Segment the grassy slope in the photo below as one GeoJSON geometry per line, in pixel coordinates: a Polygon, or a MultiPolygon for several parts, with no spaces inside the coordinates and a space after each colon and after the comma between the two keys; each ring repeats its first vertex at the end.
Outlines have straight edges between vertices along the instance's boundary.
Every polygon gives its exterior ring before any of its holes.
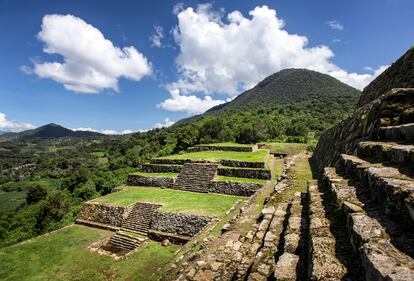
{"type": "Polygon", "coordinates": [[[169,212],[181,212],[211,216],[221,216],[239,199],[245,200],[245,197],[233,196],[218,194],[210,194],[198,193],[166,189],[162,189],[150,187],[131,187],[119,192],[110,194],[106,196],[95,199],[97,201],[104,203],[108,203],[121,206],[126,206],[137,201],[162,204],[163,206],[161,210],[169,212]]]}
{"type": "Polygon", "coordinates": [[[289,156],[294,155],[306,150],[309,145],[310,144],[296,143],[265,143],[270,152],[277,153],[283,153],[289,155],[289,156]]]}
{"type": "Polygon", "coordinates": [[[0,185],[0,213],[4,212],[13,211],[18,208],[21,204],[25,203],[26,196],[27,190],[31,187],[35,185],[39,185],[43,187],[49,191],[51,191],[60,187],[60,180],[56,179],[46,178],[39,179],[31,180],[26,180],[15,182],[10,181],[0,185]]]}
{"type": "Polygon", "coordinates": [[[152,276],[153,272],[168,261],[179,247],[174,245],[167,247],[163,247],[158,243],[150,241],[148,245],[142,247],[135,253],[125,260],[115,261],[108,257],[89,252],[86,247],[90,244],[113,234],[112,232],[76,225],[72,225],[59,231],[46,235],[0,250],[0,280],[29,280],[38,281],[51,280],[137,280],[141,281],[156,280],[156,276],[152,276]]]}
{"type": "Polygon", "coordinates": [[[139,172],[130,173],[133,175],[150,176],[169,177],[174,177],[178,176],[178,173],[155,173],[139,172]]]}
{"type": "Polygon", "coordinates": [[[256,183],[263,184],[267,181],[266,180],[258,179],[245,178],[233,177],[221,176],[217,176],[215,180],[220,181],[226,181],[237,182],[241,182],[256,183]]]}
{"type": "Polygon", "coordinates": [[[242,144],[230,142],[225,142],[221,143],[214,143],[206,144],[202,144],[202,146],[213,146],[230,147],[250,147],[253,145],[247,144],[242,144]]]}
{"type": "Polygon", "coordinates": [[[215,161],[222,160],[233,160],[253,162],[263,162],[265,157],[267,153],[267,150],[259,150],[255,152],[235,152],[229,151],[231,152],[215,151],[207,151],[187,153],[180,154],[163,157],[165,159],[182,159],[205,160],[215,161]]]}

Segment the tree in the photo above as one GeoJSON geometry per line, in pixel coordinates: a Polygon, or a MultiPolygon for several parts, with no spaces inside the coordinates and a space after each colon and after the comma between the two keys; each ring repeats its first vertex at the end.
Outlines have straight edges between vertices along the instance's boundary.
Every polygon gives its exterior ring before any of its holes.
{"type": "Polygon", "coordinates": [[[34,204],[45,198],[47,195],[47,190],[44,188],[38,185],[35,185],[29,189],[27,194],[26,196],[26,200],[27,204],[34,204]]]}

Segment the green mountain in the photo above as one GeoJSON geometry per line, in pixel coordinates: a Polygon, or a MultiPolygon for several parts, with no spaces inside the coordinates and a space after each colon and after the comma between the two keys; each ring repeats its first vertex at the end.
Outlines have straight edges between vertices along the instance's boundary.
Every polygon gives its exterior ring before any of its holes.
{"type": "Polygon", "coordinates": [[[43,139],[48,139],[69,137],[73,137],[86,138],[93,137],[106,136],[97,132],[85,131],[74,131],[53,123],[51,123],[31,130],[27,130],[19,133],[7,133],[0,136],[0,141],[9,140],[20,140],[43,139]]]}
{"type": "Polygon", "coordinates": [[[176,123],[174,127],[198,124],[202,127],[205,123],[224,122],[229,129],[226,133],[233,133],[243,127],[251,127],[259,129],[262,136],[258,140],[275,139],[282,136],[303,136],[310,132],[317,134],[336,123],[354,110],[360,93],[357,89],[351,87],[328,75],[305,69],[286,69],[271,75],[259,83],[253,88],[242,93],[232,101],[212,108],[203,114],[184,119],[176,123]]]}

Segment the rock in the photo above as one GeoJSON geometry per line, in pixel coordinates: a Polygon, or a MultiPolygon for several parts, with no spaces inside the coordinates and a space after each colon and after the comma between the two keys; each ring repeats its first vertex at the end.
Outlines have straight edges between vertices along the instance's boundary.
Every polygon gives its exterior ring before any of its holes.
{"type": "Polygon", "coordinates": [[[299,261],[299,257],[296,255],[289,253],[284,253],[279,259],[277,263],[275,268],[274,275],[275,279],[279,281],[292,281],[297,279],[296,272],[296,268],[299,261]]]}
{"type": "Polygon", "coordinates": [[[217,271],[218,271],[220,267],[222,264],[222,263],[215,261],[211,264],[211,270],[216,272],[217,271]]]}
{"type": "Polygon", "coordinates": [[[161,246],[170,246],[171,244],[171,243],[168,239],[164,239],[166,240],[163,240],[161,244],[163,245],[161,246]]]}
{"type": "Polygon", "coordinates": [[[266,215],[273,214],[275,212],[275,208],[272,206],[270,207],[269,207],[262,209],[262,215],[266,215]]]}
{"type": "Polygon", "coordinates": [[[207,271],[201,271],[197,273],[193,280],[198,281],[209,281],[213,280],[213,272],[209,270],[205,270],[207,271]]]}
{"type": "Polygon", "coordinates": [[[231,228],[231,224],[227,223],[226,224],[225,223],[221,229],[221,232],[224,233],[230,230],[231,228]]]}
{"type": "Polygon", "coordinates": [[[299,247],[300,236],[298,234],[294,233],[291,233],[285,236],[285,244],[284,251],[290,253],[295,254],[297,250],[299,247]]]}

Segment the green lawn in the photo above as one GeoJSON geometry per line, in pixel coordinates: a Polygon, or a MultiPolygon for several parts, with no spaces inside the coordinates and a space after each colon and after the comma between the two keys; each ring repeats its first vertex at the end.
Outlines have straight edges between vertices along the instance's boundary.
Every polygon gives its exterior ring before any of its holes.
{"type": "Polygon", "coordinates": [[[139,172],[130,173],[133,175],[150,176],[169,177],[175,177],[179,174],[177,173],[155,173],[139,172]]]}
{"type": "Polygon", "coordinates": [[[149,187],[129,187],[119,192],[112,193],[94,200],[103,203],[108,203],[120,206],[126,206],[138,201],[161,204],[164,206],[159,209],[168,212],[179,212],[190,213],[199,215],[214,216],[223,216],[228,209],[238,200],[246,200],[246,197],[233,196],[208,193],[210,194],[183,191],[168,189],[164,189],[149,187]]]}
{"type": "Polygon", "coordinates": [[[296,143],[265,143],[268,148],[269,148],[271,152],[278,153],[284,153],[288,155],[293,155],[297,154],[302,151],[306,151],[306,150],[309,145],[310,144],[296,143]]]}
{"type": "Polygon", "coordinates": [[[108,257],[99,255],[88,250],[87,245],[114,234],[113,232],[77,225],[72,225],[58,231],[6,248],[0,249],[0,279],[13,281],[17,280],[21,281],[26,280],[34,281],[57,280],[132,280],[142,281],[155,280],[160,276],[151,275],[161,266],[171,259],[179,246],[173,245],[165,247],[156,242],[149,240],[147,245],[142,247],[136,252],[124,260],[115,261],[108,257]]]}
{"type": "Polygon", "coordinates": [[[214,179],[218,181],[223,181],[240,182],[248,182],[252,183],[265,184],[266,182],[266,180],[259,179],[245,178],[232,177],[222,176],[218,176],[214,179]]]}
{"type": "Polygon", "coordinates": [[[217,161],[222,160],[234,160],[252,162],[263,162],[266,155],[268,151],[266,150],[259,150],[255,152],[244,152],[222,151],[206,151],[186,153],[161,157],[164,159],[182,159],[203,160],[217,161]]]}
{"type": "Polygon", "coordinates": [[[253,145],[249,144],[242,144],[229,142],[225,142],[223,143],[219,143],[203,144],[197,146],[214,146],[231,147],[250,147],[253,145]]]}

